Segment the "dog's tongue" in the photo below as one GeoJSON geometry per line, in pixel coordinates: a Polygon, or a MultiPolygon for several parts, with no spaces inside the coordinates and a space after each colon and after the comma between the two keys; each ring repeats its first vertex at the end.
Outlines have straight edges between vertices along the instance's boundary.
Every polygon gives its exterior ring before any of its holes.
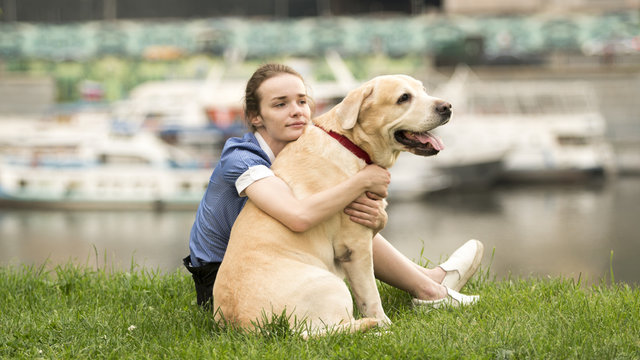
{"type": "Polygon", "coordinates": [[[440,151],[444,149],[444,145],[440,139],[433,135],[428,132],[417,133],[408,131],[406,131],[405,136],[410,139],[413,139],[420,142],[420,143],[425,144],[430,143],[434,149],[440,151]]]}

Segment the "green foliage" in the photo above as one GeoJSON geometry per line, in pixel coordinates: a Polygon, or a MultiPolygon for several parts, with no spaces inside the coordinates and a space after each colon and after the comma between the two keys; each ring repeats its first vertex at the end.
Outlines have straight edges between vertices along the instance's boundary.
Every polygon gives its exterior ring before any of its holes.
{"type": "MultiPolygon", "coordinates": [[[[178,79],[203,80],[212,67],[225,67],[223,58],[204,55],[198,55],[169,60],[149,60],[127,57],[104,56],[82,61],[63,61],[19,58],[9,59],[4,63],[0,63],[0,71],[18,75],[51,77],[55,83],[58,103],[81,101],[81,86],[84,81],[90,81],[100,84],[104,92],[104,101],[111,102],[125,99],[133,88],[145,82],[178,79]]],[[[357,79],[368,80],[371,76],[386,73],[412,73],[424,66],[422,57],[409,56],[397,59],[359,57],[344,60],[357,79]]],[[[288,58],[275,56],[256,58],[226,69],[229,78],[248,79],[256,68],[266,62],[285,62],[288,58]]],[[[334,75],[324,58],[317,57],[311,59],[313,74],[306,80],[327,81],[335,81],[334,75]]]]}
{"type": "Polygon", "coordinates": [[[169,274],[132,267],[128,272],[91,269],[87,266],[65,265],[48,272],[44,267],[0,267],[0,358],[249,358],[344,359],[348,358],[403,359],[435,358],[440,359],[475,358],[492,359],[555,358],[633,359],[640,357],[640,290],[623,283],[600,284],[587,286],[576,280],[559,278],[495,279],[483,268],[463,291],[481,295],[481,301],[474,306],[457,309],[414,308],[409,295],[384,284],[379,284],[381,296],[387,313],[393,322],[390,328],[354,334],[331,333],[327,336],[302,340],[297,332],[305,323],[284,313],[260,319],[257,331],[241,331],[229,326],[220,326],[214,321],[212,312],[203,310],[195,304],[195,294],[190,276],[180,270],[169,274]]]}

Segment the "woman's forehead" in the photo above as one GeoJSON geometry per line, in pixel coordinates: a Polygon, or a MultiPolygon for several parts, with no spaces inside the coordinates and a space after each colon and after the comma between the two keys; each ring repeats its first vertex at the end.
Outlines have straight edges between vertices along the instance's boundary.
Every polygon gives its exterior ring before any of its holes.
{"type": "Polygon", "coordinates": [[[306,88],[302,80],[297,76],[285,73],[277,75],[266,80],[261,84],[258,90],[262,98],[267,100],[281,98],[306,96],[306,88]]]}

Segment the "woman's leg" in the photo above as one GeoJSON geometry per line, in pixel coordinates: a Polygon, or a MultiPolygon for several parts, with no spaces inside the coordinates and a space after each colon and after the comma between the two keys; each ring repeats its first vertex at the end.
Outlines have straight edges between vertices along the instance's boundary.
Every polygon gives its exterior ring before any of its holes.
{"type": "Polygon", "coordinates": [[[376,278],[392,286],[408,292],[413,296],[419,299],[428,300],[433,300],[445,298],[448,294],[446,288],[440,284],[445,275],[444,269],[438,267],[431,269],[426,269],[411,261],[396,249],[383,237],[378,233],[373,240],[373,256],[374,270],[376,278]]]}
{"type": "MultiPolygon", "coordinates": [[[[444,270],[439,266],[437,266],[431,269],[423,267],[412,261],[411,262],[418,270],[422,272],[436,282],[440,284],[441,284],[444,279],[446,275],[446,271],[444,270]]],[[[405,255],[401,254],[399,254],[403,256],[405,255]]],[[[392,246],[391,244],[388,245],[392,246]]]]}

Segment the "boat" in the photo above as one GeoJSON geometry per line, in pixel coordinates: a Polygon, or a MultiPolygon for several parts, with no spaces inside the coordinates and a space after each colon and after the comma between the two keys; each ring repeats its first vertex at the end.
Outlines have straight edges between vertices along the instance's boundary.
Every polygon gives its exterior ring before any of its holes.
{"type": "MultiPolygon", "coordinates": [[[[505,147],[472,147],[468,143],[463,146],[453,144],[449,146],[446,141],[451,139],[445,139],[445,145],[445,149],[435,156],[423,157],[404,152],[400,154],[395,164],[390,170],[392,180],[389,186],[389,199],[403,201],[412,200],[431,193],[456,189],[481,189],[491,186],[500,179],[504,171],[504,159],[509,149],[505,147]]],[[[448,127],[449,123],[443,126],[448,127]]]]}
{"type": "Polygon", "coordinates": [[[391,181],[388,188],[389,195],[388,202],[396,202],[411,201],[430,193],[439,191],[451,188],[453,184],[453,179],[451,175],[435,167],[433,160],[436,157],[425,157],[406,152],[401,152],[393,166],[389,170],[391,177],[391,181]]]}
{"type": "Polygon", "coordinates": [[[143,131],[130,135],[124,135],[49,122],[44,124],[40,123],[21,134],[16,133],[0,138],[0,207],[26,207],[72,209],[195,209],[204,193],[212,170],[212,166],[200,164],[189,154],[164,142],[152,133],[143,131]]]}
{"type": "Polygon", "coordinates": [[[479,81],[468,67],[459,67],[449,82],[438,89],[438,95],[451,100],[454,105],[454,115],[450,123],[437,129],[436,133],[441,136],[446,146],[444,153],[436,157],[436,161],[452,164],[445,158],[450,154],[458,159],[468,154],[478,155],[493,153],[497,158],[502,153],[502,168],[499,180],[514,181],[558,181],[590,178],[594,175],[607,176],[616,173],[616,163],[612,146],[606,139],[606,122],[598,108],[598,102],[593,87],[582,81],[479,81]]]}

